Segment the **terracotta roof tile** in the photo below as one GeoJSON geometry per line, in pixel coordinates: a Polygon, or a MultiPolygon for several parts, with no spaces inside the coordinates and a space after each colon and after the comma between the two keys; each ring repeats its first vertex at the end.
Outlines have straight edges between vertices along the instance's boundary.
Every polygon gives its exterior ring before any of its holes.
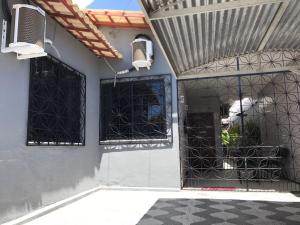
{"type": "Polygon", "coordinates": [[[52,17],[74,36],[84,44],[88,48],[95,54],[100,57],[106,57],[118,59],[122,58],[122,55],[110,44],[102,33],[94,23],[89,16],[85,14],[86,12],[81,11],[77,5],[73,4],[71,0],[35,0],[36,3],[42,8],[52,17]]]}

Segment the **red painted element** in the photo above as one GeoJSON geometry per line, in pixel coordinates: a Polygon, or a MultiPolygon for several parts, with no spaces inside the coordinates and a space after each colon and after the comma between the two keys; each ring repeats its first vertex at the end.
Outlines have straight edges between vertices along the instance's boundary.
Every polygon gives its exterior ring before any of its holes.
{"type": "Polygon", "coordinates": [[[201,187],[201,190],[206,191],[235,191],[239,188],[233,187],[201,187]]]}

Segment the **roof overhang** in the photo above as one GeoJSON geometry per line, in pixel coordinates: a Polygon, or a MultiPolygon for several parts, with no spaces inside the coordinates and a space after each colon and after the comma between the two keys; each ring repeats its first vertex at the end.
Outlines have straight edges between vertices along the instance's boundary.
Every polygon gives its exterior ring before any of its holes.
{"type": "Polygon", "coordinates": [[[151,28],[157,40],[171,67],[176,75],[181,78],[187,75],[191,77],[197,77],[200,71],[196,69],[214,62],[219,62],[234,57],[254,53],[257,55],[268,52],[277,52],[296,51],[297,53],[300,48],[300,0],[220,0],[204,1],[182,0],[167,1],[163,0],[139,0],[151,28]]]}
{"type": "Polygon", "coordinates": [[[59,23],[77,39],[79,40],[98,57],[105,57],[117,59],[121,59],[122,55],[111,45],[103,34],[93,22],[77,5],[72,3],[72,0],[35,0],[35,3],[45,10],[47,13],[59,23]]]}

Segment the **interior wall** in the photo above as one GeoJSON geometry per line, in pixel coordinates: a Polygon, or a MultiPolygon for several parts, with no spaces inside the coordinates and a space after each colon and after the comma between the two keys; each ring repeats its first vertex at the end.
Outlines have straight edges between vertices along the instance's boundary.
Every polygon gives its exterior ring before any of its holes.
{"type": "MultiPolygon", "coordinates": [[[[285,168],[284,176],[288,175],[289,179],[300,182],[299,172],[300,174],[300,142],[298,137],[300,137],[299,128],[300,114],[298,105],[298,101],[300,97],[299,92],[299,86],[295,83],[300,77],[299,75],[288,73],[283,74],[279,73],[278,75],[274,74],[264,75],[266,80],[270,80],[269,82],[264,84],[260,90],[259,86],[262,85],[258,83],[256,93],[253,89],[246,97],[251,97],[252,101],[243,104],[243,107],[248,109],[245,112],[244,123],[246,126],[248,122],[256,122],[260,128],[261,136],[261,145],[266,146],[281,146],[288,149],[288,156],[282,160],[285,168]],[[256,103],[253,106],[252,103],[256,103]],[[274,105],[276,102],[276,108],[274,105]]],[[[236,117],[235,123],[240,123],[240,117],[236,117]]]]}
{"type": "MultiPolygon", "coordinates": [[[[115,76],[104,63],[102,59],[97,58],[78,41],[48,17],[47,22],[47,37],[51,39],[60,52],[62,61],[86,75],[86,145],[82,147],[52,147],[26,146],[29,79],[29,60],[18,61],[13,53],[0,54],[0,181],[0,223],[20,216],[83,191],[100,185],[111,186],[164,187],[179,188],[180,186],[176,92],[176,79],[172,78],[173,96],[173,141],[170,145],[154,144],[115,146],[99,146],[99,123],[100,79],[115,76]]],[[[113,45],[123,53],[124,60],[115,61],[109,60],[116,70],[127,69],[131,61],[131,52],[130,43],[135,35],[142,31],[136,30],[122,30],[116,31],[105,29],[108,39],[112,39],[113,45]]],[[[162,74],[170,73],[166,62],[155,43],[155,63],[150,71],[141,71],[128,76],[138,76],[162,74]]],[[[47,47],[47,51],[56,57],[56,53],[47,47]]],[[[0,21],[2,21],[2,10],[0,5],[0,21]]]]}
{"type": "Polygon", "coordinates": [[[208,97],[207,96],[203,97],[200,94],[200,97],[197,93],[197,91],[193,91],[192,93],[188,93],[189,111],[191,113],[207,113],[205,112],[219,113],[220,111],[220,103],[219,98],[214,96],[208,97]]]}
{"type": "Polygon", "coordinates": [[[300,182],[300,143],[299,139],[300,135],[299,123],[300,119],[300,115],[298,103],[300,97],[299,94],[299,85],[294,83],[293,80],[299,79],[300,76],[295,74],[290,73],[285,75],[279,74],[276,78],[272,80],[272,84],[270,83],[266,85],[262,92],[261,100],[263,108],[261,109],[265,114],[264,119],[261,119],[262,127],[264,127],[262,134],[262,140],[265,145],[281,145],[287,148],[289,152],[285,162],[285,166],[288,173],[289,178],[298,182],[300,182]],[[277,103],[277,108],[274,108],[273,102],[277,103]],[[290,78],[283,79],[286,76],[290,76],[290,78]]]}
{"type": "Polygon", "coordinates": [[[202,97],[197,94],[197,90],[194,90],[189,93],[188,91],[188,104],[189,102],[188,108],[188,112],[191,113],[204,113],[209,112],[213,113],[214,122],[215,134],[215,141],[217,149],[217,155],[222,157],[223,153],[221,150],[222,145],[220,136],[221,132],[221,126],[220,109],[221,103],[219,97],[215,96],[209,96],[202,97]]]}

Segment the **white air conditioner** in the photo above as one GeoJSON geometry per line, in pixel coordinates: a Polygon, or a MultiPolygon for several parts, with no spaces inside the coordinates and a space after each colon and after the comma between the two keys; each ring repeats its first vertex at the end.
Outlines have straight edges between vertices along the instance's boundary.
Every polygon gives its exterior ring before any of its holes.
{"type": "Polygon", "coordinates": [[[147,36],[143,35],[138,35],[135,40],[131,43],[132,47],[132,65],[136,68],[137,72],[140,68],[147,68],[149,71],[153,61],[153,44],[152,42],[147,36]]]}
{"type": "Polygon", "coordinates": [[[6,46],[7,28],[7,21],[3,20],[2,34],[1,51],[2,53],[15,52],[17,55],[17,59],[23,59],[39,57],[48,55],[44,52],[45,46],[45,39],[46,21],[45,12],[41,8],[30,5],[24,4],[13,4],[12,15],[11,32],[11,36],[8,47],[6,46]]]}

